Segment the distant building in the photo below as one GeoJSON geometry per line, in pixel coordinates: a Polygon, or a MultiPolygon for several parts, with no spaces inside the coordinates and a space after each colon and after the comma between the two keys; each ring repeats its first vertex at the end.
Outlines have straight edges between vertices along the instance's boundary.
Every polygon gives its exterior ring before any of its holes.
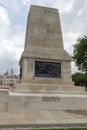
{"type": "Polygon", "coordinates": [[[3,74],[3,79],[2,84],[4,85],[8,85],[15,84],[19,82],[19,76],[14,74],[14,72],[12,68],[9,74],[8,70],[7,72],[3,74]]]}
{"type": "Polygon", "coordinates": [[[3,77],[0,73],[0,85],[4,84],[3,83],[3,77]]]}

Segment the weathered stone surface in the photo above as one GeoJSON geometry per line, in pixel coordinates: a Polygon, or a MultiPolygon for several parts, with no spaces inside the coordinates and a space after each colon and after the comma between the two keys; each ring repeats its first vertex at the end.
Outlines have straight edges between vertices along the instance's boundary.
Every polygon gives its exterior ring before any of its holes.
{"type": "MultiPolygon", "coordinates": [[[[71,79],[70,66],[71,57],[70,57],[68,53],[64,50],[63,45],[61,30],[59,17],[58,10],[50,8],[45,7],[31,6],[29,16],[28,15],[27,29],[26,38],[24,51],[20,60],[21,74],[21,83],[16,85],[17,86],[9,91],[3,91],[5,90],[0,91],[0,124],[6,124],[10,125],[17,124],[15,125],[22,124],[27,124],[36,128],[36,126],[39,127],[46,127],[50,127],[54,126],[57,127],[59,122],[62,126],[64,122],[65,126],[67,126],[68,122],[70,124],[79,123],[80,127],[80,123],[85,124],[85,122],[87,126],[87,115],[83,113],[87,112],[87,93],[83,90],[85,90],[85,88],[79,87],[75,87],[71,79]],[[61,65],[61,76],[59,77],[39,77],[41,76],[36,77],[35,74],[35,61],[47,63],[51,63],[53,66],[55,62],[56,63],[61,65]],[[82,115],[81,113],[75,113],[79,110],[82,111],[82,115]]],[[[48,72],[49,71],[54,68],[50,65],[51,67],[47,66],[49,67],[48,72]]],[[[52,72],[56,71],[55,70],[55,69],[51,71],[52,72]]],[[[73,126],[75,125],[70,125],[73,126]]],[[[8,128],[11,129],[13,128],[8,128]]]]}
{"type": "Polygon", "coordinates": [[[0,92],[0,112],[7,112],[8,110],[8,91],[3,89],[1,89],[0,92]]]}
{"type": "Polygon", "coordinates": [[[29,50],[33,49],[36,50],[36,48],[40,50],[40,48],[42,49],[46,49],[50,50],[50,49],[52,50],[57,48],[57,50],[60,49],[64,50],[63,49],[63,44],[61,32],[60,21],[58,11],[59,10],[45,7],[35,6],[31,5],[31,6],[28,18],[27,27],[26,40],[25,45],[25,49],[29,51],[29,50]]]}
{"type": "Polygon", "coordinates": [[[55,79],[55,83],[53,84],[64,85],[72,85],[73,83],[71,79],[70,64],[70,63],[72,59],[66,51],[64,50],[62,36],[60,22],[59,14],[57,9],[49,8],[45,7],[35,6],[31,5],[27,23],[27,27],[25,44],[24,51],[22,55],[20,60],[21,74],[21,82],[26,82],[24,83],[32,84],[35,82],[37,82],[37,84],[41,84],[43,83],[42,80],[44,80],[44,84],[51,84],[55,79]],[[43,64],[46,63],[51,63],[49,66],[48,71],[47,69],[47,65],[44,65],[43,68],[43,73],[40,74],[41,68],[40,66],[38,69],[38,71],[36,68],[36,62],[40,63],[43,62],[43,64]],[[56,69],[51,66],[55,64],[56,62],[56,69]],[[59,67],[58,68],[58,63],[61,66],[59,67]],[[48,73],[44,74],[44,71],[48,73]],[[37,71],[37,73],[36,74],[36,69],[37,71]]]}
{"type": "Polygon", "coordinates": [[[44,111],[48,110],[50,113],[50,110],[56,111],[63,110],[87,110],[87,95],[77,94],[54,94],[48,93],[50,94],[42,93],[16,93],[12,92],[14,93],[10,93],[9,100],[9,112],[19,112],[23,113],[33,110],[44,111]]]}

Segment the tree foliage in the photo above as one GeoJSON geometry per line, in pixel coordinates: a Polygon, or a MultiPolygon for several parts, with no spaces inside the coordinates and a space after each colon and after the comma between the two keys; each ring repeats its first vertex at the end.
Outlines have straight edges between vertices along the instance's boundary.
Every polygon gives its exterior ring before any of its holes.
{"type": "Polygon", "coordinates": [[[77,39],[77,43],[74,45],[74,49],[73,56],[74,54],[73,58],[75,62],[77,67],[78,67],[78,69],[83,71],[87,71],[87,56],[86,58],[85,53],[87,53],[87,36],[84,36],[84,37],[77,39]]]}
{"type": "Polygon", "coordinates": [[[80,86],[86,86],[87,88],[87,73],[74,73],[76,74],[72,74],[72,80],[73,80],[75,85],[80,86]]]}

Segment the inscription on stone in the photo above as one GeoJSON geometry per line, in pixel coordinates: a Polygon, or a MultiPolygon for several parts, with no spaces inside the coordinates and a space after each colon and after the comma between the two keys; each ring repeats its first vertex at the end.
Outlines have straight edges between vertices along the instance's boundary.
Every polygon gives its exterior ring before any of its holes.
{"type": "Polygon", "coordinates": [[[35,61],[35,76],[38,77],[46,77],[57,78],[61,78],[61,64],[57,62],[51,62],[39,61],[35,61]]]}
{"type": "Polygon", "coordinates": [[[42,101],[48,102],[52,101],[53,102],[60,102],[60,97],[42,97],[42,101]]]}

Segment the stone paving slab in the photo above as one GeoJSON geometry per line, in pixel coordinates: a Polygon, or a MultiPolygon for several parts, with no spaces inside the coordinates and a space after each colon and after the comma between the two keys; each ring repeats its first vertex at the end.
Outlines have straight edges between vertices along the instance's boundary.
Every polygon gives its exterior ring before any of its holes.
{"type": "Polygon", "coordinates": [[[52,97],[50,96],[59,97],[74,97],[85,98],[83,97],[87,98],[87,93],[86,92],[83,94],[74,94],[64,93],[66,94],[62,93],[58,94],[48,93],[27,93],[19,92],[15,92],[9,91],[9,95],[14,96],[28,96],[32,97],[30,96],[37,97],[45,96],[52,97]]]}
{"type": "Polygon", "coordinates": [[[9,113],[11,112],[7,113],[7,112],[0,113],[0,124],[10,124],[8,125],[13,124],[55,124],[62,123],[60,124],[66,123],[64,124],[71,123],[87,123],[87,110],[83,110],[82,112],[82,110],[72,111],[32,111],[31,109],[31,111],[23,113],[19,112],[21,113],[15,112],[17,113],[9,113]]]}

